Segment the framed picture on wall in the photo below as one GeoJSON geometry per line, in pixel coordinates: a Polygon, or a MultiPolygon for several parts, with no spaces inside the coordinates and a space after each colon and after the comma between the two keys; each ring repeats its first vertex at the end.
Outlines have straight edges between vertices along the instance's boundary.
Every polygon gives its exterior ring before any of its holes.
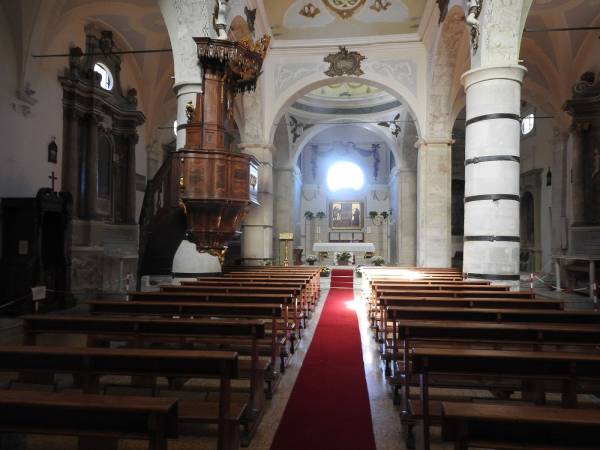
{"type": "Polygon", "coordinates": [[[359,230],[363,228],[364,218],[364,214],[362,202],[358,201],[331,201],[329,206],[330,228],[340,230],[350,230],[354,229],[359,230]]]}

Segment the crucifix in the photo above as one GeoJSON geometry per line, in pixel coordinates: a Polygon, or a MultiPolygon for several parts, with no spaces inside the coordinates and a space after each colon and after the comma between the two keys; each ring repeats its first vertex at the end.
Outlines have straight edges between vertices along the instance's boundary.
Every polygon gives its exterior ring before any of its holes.
{"type": "Polygon", "coordinates": [[[52,192],[55,192],[55,182],[58,178],[55,175],[54,171],[52,171],[51,175],[48,177],[51,181],[51,186],[52,192]]]}

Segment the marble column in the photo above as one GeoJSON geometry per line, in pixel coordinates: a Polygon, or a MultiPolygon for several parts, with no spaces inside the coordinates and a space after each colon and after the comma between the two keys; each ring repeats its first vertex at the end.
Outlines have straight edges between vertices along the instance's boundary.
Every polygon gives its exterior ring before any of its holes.
{"type": "Polygon", "coordinates": [[[451,147],[452,141],[448,139],[428,139],[420,139],[416,144],[418,149],[417,164],[417,183],[418,187],[417,212],[417,267],[450,267],[451,261],[451,147]]]}
{"type": "Polygon", "coordinates": [[[79,120],[80,116],[78,112],[74,110],[69,110],[64,112],[64,119],[68,123],[65,139],[65,153],[63,158],[62,179],[62,191],[69,192],[72,196],[73,200],[72,207],[72,212],[74,217],[78,217],[80,212],[79,203],[79,187],[80,169],[79,120]]]}
{"type": "Polygon", "coordinates": [[[176,84],[173,89],[174,89],[177,99],[177,124],[178,122],[176,141],[176,149],[180,149],[183,148],[186,142],[186,128],[188,120],[186,112],[186,105],[191,101],[195,109],[197,97],[197,94],[202,92],[202,86],[201,82],[187,82],[185,83],[176,84]]]}
{"type": "Polygon", "coordinates": [[[87,173],[86,180],[86,209],[88,218],[92,219],[96,217],[97,211],[97,200],[98,194],[97,190],[98,168],[98,118],[95,114],[91,114],[88,118],[88,151],[86,169],[87,173]]]}
{"type": "Polygon", "coordinates": [[[417,238],[417,171],[410,169],[400,169],[398,172],[398,205],[394,206],[397,212],[397,255],[398,264],[402,266],[416,266],[417,238]]]}
{"type": "MultiPolygon", "coordinates": [[[[202,92],[202,74],[198,62],[197,48],[193,37],[216,37],[216,32],[213,25],[214,2],[193,0],[157,0],[168,32],[173,51],[174,71],[175,79],[174,90],[177,96],[177,118],[180,128],[177,135],[177,149],[183,148],[186,138],[185,127],[187,123],[186,106],[190,100],[195,107],[197,93],[202,92]]],[[[173,270],[178,273],[214,273],[220,266],[218,258],[205,253],[199,253],[191,249],[188,242],[183,241],[174,259],[173,270]]]]}
{"type": "Polygon", "coordinates": [[[263,265],[268,261],[272,261],[273,255],[273,176],[272,147],[268,145],[241,144],[242,152],[252,155],[260,162],[258,177],[258,199],[260,206],[252,208],[242,226],[241,247],[241,254],[242,264],[252,266],[263,265]]]}
{"type": "MultiPolygon", "coordinates": [[[[294,233],[294,240],[295,246],[299,241],[299,229],[295,226],[299,222],[300,204],[301,175],[297,167],[283,167],[274,169],[275,178],[275,182],[273,194],[274,200],[274,236],[273,234],[275,264],[279,264],[280,260],[283,261],[283,256],[280,255],[279,240],[278,238],[280,233],[294,233]]],[[[289,260],[293,261],[292,249],[288,256],[289,260]]]]}
{"type": "Polygon", "coordinates": [[[570,157],[571,174],[570,178],[571,188],[572,212],[572,224],[579,225],[585,223],[585,186],[586,174],[584,150],[584,138],[583,134],[589,129],[589,123],[574,122],[571,128],[571,152],[570,157]]]}
{"type": "Polygon", "coordinates": [[[520,116],[521,84],[527,69],[518,65],[488,66],[471,70],[465,73],[462,78],[466,93],[465,193],[464,252],[463,271],[467,278],[490,280],[495,283],[518,286],[520,253],[520,194],[519,190],[520,174],[520,153],[521,121],[520,116]]]}
{"type": "Polygon", "coordinates": [[[136,147],[139,137],[136,133],[128,137],[129,148],[128,157],[128,172],[127,193],[128,197],[127,222],[134,225],[137,221],[137,201],[136,178],[137,174],[136,165],[136,147]]]}

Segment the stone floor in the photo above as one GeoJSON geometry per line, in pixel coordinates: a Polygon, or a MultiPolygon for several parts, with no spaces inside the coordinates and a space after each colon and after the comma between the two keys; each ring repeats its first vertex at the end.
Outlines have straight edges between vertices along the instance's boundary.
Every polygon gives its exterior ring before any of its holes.
{"type": "MultiPolygon", "coordinates": [[[[399,419],[399,410],[392,404],[390,388],[383,373],[377,348],[367,320],[364,301],[355,301],[361,333],[364,363],[369,393],[377,450],[405,450],[399,419]]],[[[323,302],[321,302],[310,323],[288,369],[281,382],[273,400],[269,401],[263,421],[248,450],[268,450],[289,397],[319,319],[323,302]]],[[[73,450],[77,448],[77,440],[72,438],[28,436],[26,449],[33,450],[73,450]]],[[[202,450],[215,449],[216,438],[185,435],[176,441],[172,441],[168,447],[172,450],[202,450]]],[[[21,329],[18,319],[0,319],[0,343],[20,343],[21,329]]],[[[568,307],[591,308],[590,300],[578,295],[568,294],[559,294],[543,289],[538,291],[540,295],[566,299],[568,307]]],[[[437,450],[450,450],[453,444],[443,445],[439,442],[439,428],[432,428],[432,449],[437,450]]],[[[120,450],[135,450],[148,448],[146,442],[123,441],[120,446],[120,450]]],[[[322,277],[322,300],[327,296],[330,280],[322,277]]],[[[355,282],[355,296],[358,300],[360,294],[360,277],[355,282]]],[[[419,431],[416,427],[417,444],[419,439],[419,431]]],[[[11,450],[21,447],[10,445],[11,450]]]]}

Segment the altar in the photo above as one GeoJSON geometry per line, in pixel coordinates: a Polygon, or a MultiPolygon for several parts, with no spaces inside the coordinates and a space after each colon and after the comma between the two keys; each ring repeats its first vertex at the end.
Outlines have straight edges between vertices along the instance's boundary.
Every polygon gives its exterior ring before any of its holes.
{"type": "Polygon", "coordinates": [[[351,253],[364,252],[375,252],[375,247],[373,243],[353,242],[344,242],[346,243],[338,242],[327,242],[325,243],[315,243],[313,246],[313,252],[341,252],[346,251],[351,253]]]}

